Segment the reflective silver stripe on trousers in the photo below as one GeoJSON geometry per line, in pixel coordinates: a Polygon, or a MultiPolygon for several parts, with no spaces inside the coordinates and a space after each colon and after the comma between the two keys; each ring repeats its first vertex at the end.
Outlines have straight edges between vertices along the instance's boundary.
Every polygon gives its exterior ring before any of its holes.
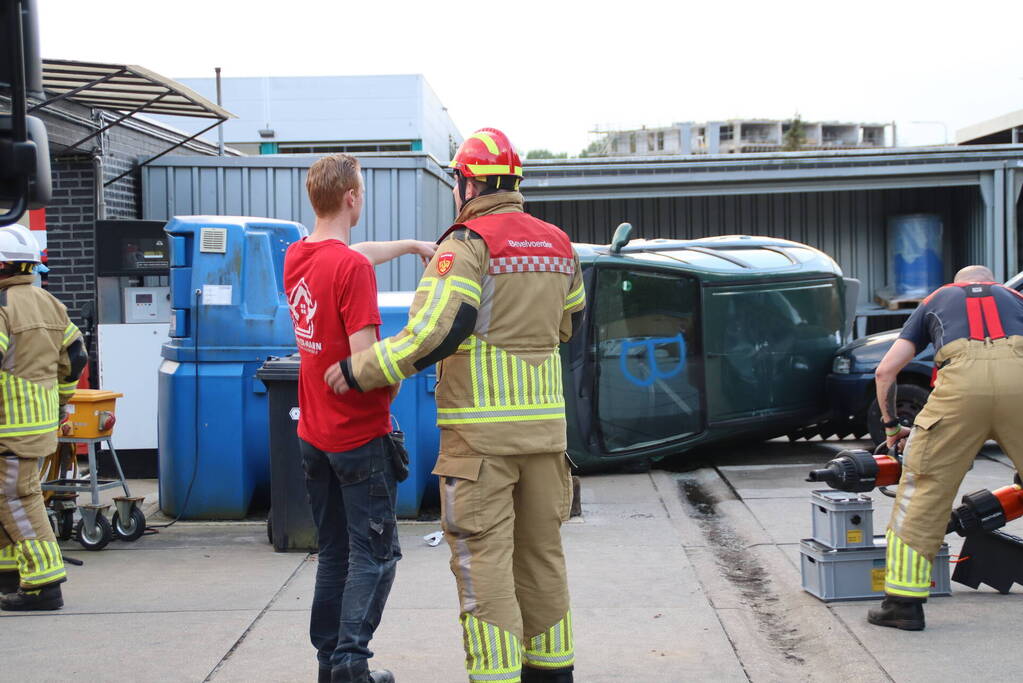
{"type": "Polygon", "coordinates": [[[18,496],[17,487],[21,464],[21,459],[15,456],[2,456],[5,463],[5,493],[12,518],[19,532],[25,540],[33,540],[37,537],[28,517],[27,512],[18,496]]]}
{"type": "Polygon", "coordinates": [[[458,565],[462,575],[464,591],[463,602],[463,611],[468,612],[474,611],[478,605],[471,577],[471,554],[464,536],[471,535],[467,531],[458,526],[454,521],[455,491],[456,484],[453,478],[447,478],[445,482],[445,530],[456,536],[455,545],[458,565]]]}

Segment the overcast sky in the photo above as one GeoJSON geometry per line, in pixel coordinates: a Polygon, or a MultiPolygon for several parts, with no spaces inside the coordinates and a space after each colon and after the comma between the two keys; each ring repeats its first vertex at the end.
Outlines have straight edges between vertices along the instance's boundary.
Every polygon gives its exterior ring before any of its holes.
{"type": "Polygon", "coordinates": [[[504,129],[520,149],[547,148],[574,154],[588,145],[595,127],[629,127],[745,117],[788,118],[798,111],[805,120],[898,121],[900,144],[932,144],[953,139],[956,129],[1023,108],[1023,4],[1020,0],[801,2],[650,2],[646,0],[606,3],[569,0],[480,2],[276,0],[39,0],[43,57],[138,64],[172,78],[211,77],[215,66],[222,66],[224,77],[423,73],[464,135],[486,125],[504,129]]]}

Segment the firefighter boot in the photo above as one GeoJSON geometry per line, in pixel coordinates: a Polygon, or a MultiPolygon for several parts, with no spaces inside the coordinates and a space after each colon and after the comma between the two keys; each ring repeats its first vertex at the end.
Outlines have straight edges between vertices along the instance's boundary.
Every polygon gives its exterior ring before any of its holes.
{"type": "Polygon", "coordinates": [[[523,666],[521,670],[521,683],[573,683],[573,673],[574,666],[563,667],[556,669],[539,669],[527,666],[523,666]]]}
{"type": "Polygon", "coordinates": [[[15,593],[0,599],[0,609],[7,611],[27,611],[56,610],[61,608],[64,604],[59,583],[53,583],[37,589],[28,590],[20,589],[15,593]]]}
{"type": "Polygon", "coordinates": [[[0,571],[0,595],[4,595],[17,592],[20,585],[20,576],[18,570],[12,571],[0,571]]]}
{"type": "Polygon", "coordinates": [[[924,599],[900,598],[892,596],[886,596],[879,608],[868,610],[868,622],[875,625],[890,627],[906,630],[916,631],[925,629],[925,623],[923,605],[924,599]]]}

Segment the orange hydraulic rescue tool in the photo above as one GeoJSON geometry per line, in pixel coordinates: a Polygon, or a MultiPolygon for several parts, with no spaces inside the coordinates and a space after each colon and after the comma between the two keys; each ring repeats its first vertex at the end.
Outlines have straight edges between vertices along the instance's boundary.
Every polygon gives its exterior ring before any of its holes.
{"type": "MultiPolygon", "coordinates": [[[[897,484],[901,476],[902,464],[898,457],[885,454],[873,454],[864,450],[843,450],[823,468],[811,471],[807,481],[824,482],[833,489],[851,492],[866,492],[873,489],[897,484]]],[[[983,489],[963,496],[960,506],[953,511],[946,533],[957,532],[961,537],[980,531],[991,531],[1002,527],[1008,522],[1023,516],[1023,490],[1017,473],[1016,483],[993,491],[983,489]]]]}
{"type": "Polygon", "coordinates": [[[850,492],[868,492],[877,487],[883,487],[896,484],[901,476],[901,460],[887,454],[873,454],[865,450],[843,450],[823,468],[811,471],[807,480],[813,482],[824,482],[833,489],[850,492]]]}

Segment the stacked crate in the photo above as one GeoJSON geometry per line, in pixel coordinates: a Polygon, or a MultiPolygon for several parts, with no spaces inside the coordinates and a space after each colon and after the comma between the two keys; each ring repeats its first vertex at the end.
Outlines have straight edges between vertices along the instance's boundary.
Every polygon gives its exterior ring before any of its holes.
{"type": "MultiPolygon", "coordinates": [[[[884,596],[886,539],[883,535],[875,536],[873,532],[873,510],[871,498],[862,494],[831,490],[816,490],[811,492],[812,524],[812,538],[802,540],[800,546],[802,582],[804,590],[826,602],[880,598],[884,596]]],[[[931,596],[951,595],[948,544],[943,544],[935,559],[932,575],[931,596]]]]}

